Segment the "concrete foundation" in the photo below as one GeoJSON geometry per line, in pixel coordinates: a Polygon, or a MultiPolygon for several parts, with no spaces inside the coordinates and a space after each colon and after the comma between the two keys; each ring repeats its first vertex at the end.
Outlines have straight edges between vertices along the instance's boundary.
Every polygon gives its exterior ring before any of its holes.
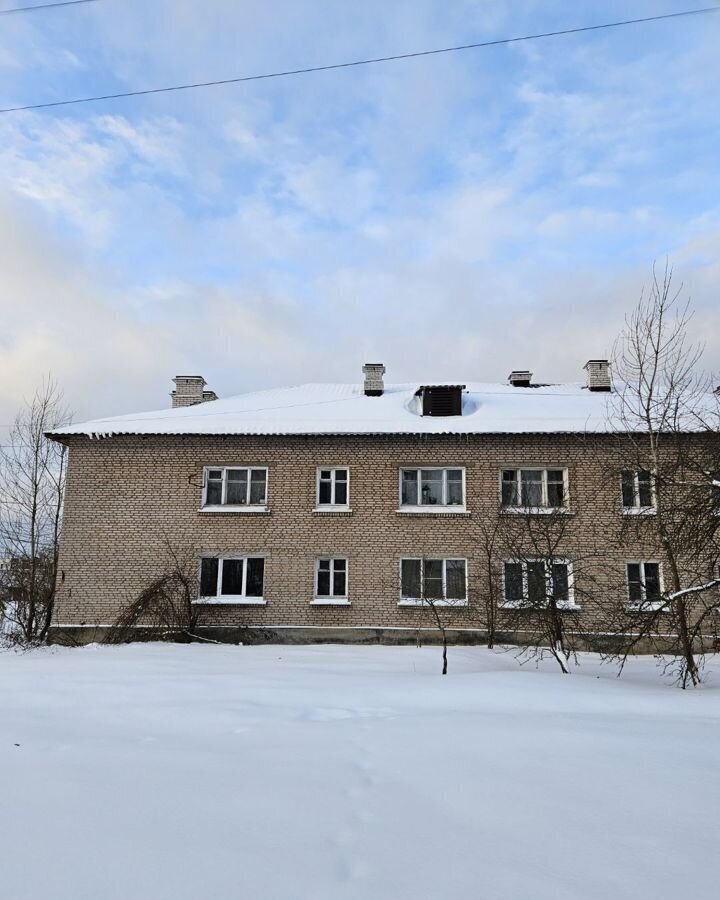
{"type": "MultiPolygon", "coordinates": [[[[196,629],[197,641],[255,645],[259,644],[298,645],[325,644],[432,645],[442,643],[439,629],[429,627],[411,628],[364,627],[351,628],[335,627],[260,626],[201,626],[196,629]]],[[[77,646],[106,641],[110,631],[109,626],[55,626],[50,630],[49,641],[54,645],[77,646]]],[[[584,633],[573,636],[576,649],[599,652],[612,652],[620,648],[621,642],[617,636],[584,633]]],[[[487,645],[487,633],[484,629],[454,628],[447,630],[448,644],[453,645],[487,645]]],[[[160,634],[152,629],[136,628],[135,641],[155,641],[159,640],[189,642],[188,637],[160,634]]],[[[527,635],[520,632],[502,632],[496,634],[495,645],[527,645],[527,635]]],[[[637,653],[662,653],[668,643],[659,637],[638,646],[637,653]]]]}

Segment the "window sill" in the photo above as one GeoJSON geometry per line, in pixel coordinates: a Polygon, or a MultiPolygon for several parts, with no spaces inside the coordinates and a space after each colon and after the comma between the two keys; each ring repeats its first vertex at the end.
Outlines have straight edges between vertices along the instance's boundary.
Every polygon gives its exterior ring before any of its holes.
{"type": "Polygon", "coordinates": [[[353,511],[349,506],[333,506],[329,505],[327,506],[316,507],[312,509],[312,514],[332,516],[347,516],[352,515],[353,511]]]}
{"type": "Polygon", "coordinates": [[[530,507],[526,508],[520,507],[501,507],[500,512],[504,515],[545,515],[547,516],[556,514],[565,515],[574,515],[573,511],[566,507],[530,507]]]}
{"type": "MultiPolygon", "coordinates": [[[[446,599],[439,599],[432,602],[435,607],[468,607],[468,599],[447,600],[446,599]]],[[[407,607],[428,607],[432,604],[427,600],[406,598],[398,601],[398,606],[407,607]]]]}
{"type": "Polygon", "coordinates": [[[351,604],[350,600],[346,598],[317,597],[310,600],[310,605],[319,606],[350,606],[351,604]]]}
{"type": "Polygon", "coordinates": [[[656,509],[652,507],[638,507],[628,508],[622,507],[622,516],[656,516],[656,509]]]}
{"type": "Polygon", "coordinates": [[[266,506],[254,506],[247,505],[241,506],[219,505],[212,505],[210,506],[204,506],[198,509],[198,512],[202,514],[230,514],[253,515],[266,515],[270,514],[270,509],[266,506]]]}
{"type": "Polygon", "coordinates": [[[228,597],[204,597],[198,598],[192,601],[193,605],[266,605],[266,599],[259,597],[226,596],[228,597]]]}
{"type": "Polygon", "coordinates": [[[629,603],[625,606],[629,612],[655,612],[660,611],[665,612],[669,612],[668,606],[662,602],[629,603]]]}
{"type": "MultiPolygon", "coordinates": [[[[524,602],[512,602],[499,602],[497,607],[501,609],[524,610],[534,610],[543,611],[548,607],[536,606],[532,604],[524,602]]],[[[575,603],[556,604],[559,611],[579,611],[581,606],[575,603]]]]}
{"type": "Polygon", "coordinates": [[[454,515],[461,516],[468,516],[472,513],[463,506],[421,506],[419,507],[401,507],[394,510],[397,514],[413,516],[450,516],[454,515]]]}

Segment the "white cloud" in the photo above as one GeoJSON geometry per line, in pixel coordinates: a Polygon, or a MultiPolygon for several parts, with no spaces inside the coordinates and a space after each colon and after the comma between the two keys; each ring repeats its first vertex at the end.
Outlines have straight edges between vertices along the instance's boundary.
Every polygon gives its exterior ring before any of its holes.
{"type": "MultiPolygon", "coordinates": [[[[347,71],[0,119],[0,315],[0,376],[10,385],[0,419],[50,370],[66,387],[70,403],[84,416],[166,404],[171,377],[184,369],[202,372],[220,394],[287,382],[358,379],[363,358],[383,358],[391,378],[444,377],[503,379],[511,367],[530,366],[542,380],[579,378],[586,358],[605,354],[657,257],[671,255],[697,306],[697,330],[708,338],[708,363],[719,368],[720,185],[712,152],[720,136],[703,86],[705,73],[718,71],[710,39],[677,29],[631,53],[609,37],[462,54],[347,71]]],[[[566,14],[566,4],[404,2],[350,7],[324,0],[315,4],[196,3],[164,0],[132,15],[117,7],[93,11],[83,49],[96,48],[93,65],[107,64],[96,83],[132,87],[208,78],[517,33],[566,14]]],[[[12,90],[30,94],[32,73],[15,68],[12,90]]],[[[70,30],[63,50],[88,63],[70,30]]],[[[29,30],[29,47],[43,49],[42,31],[29,30]]],[[[78,93],[77,81],[59,81],[54,90],[78,93]]]]}

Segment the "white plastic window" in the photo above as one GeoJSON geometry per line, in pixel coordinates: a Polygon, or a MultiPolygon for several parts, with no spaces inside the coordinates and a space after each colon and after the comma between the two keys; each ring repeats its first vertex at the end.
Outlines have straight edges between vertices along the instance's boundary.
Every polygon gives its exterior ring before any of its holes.
{"type": "Polygon", "coordinates": [[[563,508],[566,504],[566,469],[521,468],[523,469],[506,469],[501,472],[501,502],[503,507],[523,509],[543,509],[563,508]]]}
{"type": "Polygon", "coordinates": [[[400,475],[400,499],[401,507],[463,507],[465,503],[465,471],[461,468],[402,468],[400,475]]]}
{"type": "Polygon", "coordinates": [[[203,506],[265,507],[267,500],[267,467],[206,467],[205,472],[205,480],[203,496],[203,506]]]}
{"type": "Polygon", "coordinates": [[[316,561],[315,584],[315,597],[326,599],[347,599],[348,576],[347,558],[321,558],[316,561]]]}
{"type": "Polygon", "coordinates": [[[316,502],[318,507],[347,507],[349,503],[349,470],[345,467],[332,467],[317,469],[317,487],[316,502]]]}

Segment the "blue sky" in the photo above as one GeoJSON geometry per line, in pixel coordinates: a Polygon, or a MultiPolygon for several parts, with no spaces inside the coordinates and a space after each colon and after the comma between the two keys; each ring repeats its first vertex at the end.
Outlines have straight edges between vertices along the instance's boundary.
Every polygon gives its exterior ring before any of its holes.
{"type": "MultiPolygon", "coordinates": [[[[657,259],[669,257],[697,308],[695,332],[707,342],[707,367],[720,369],[720,217],[719,14],[328,73],[0,116],[0,375],[8,389],[0,403],[0,426],[46,372],[56,375],[78,417],[164,406],[173,374],[199,371],[220,394],[312,380],[356,381],[365,359],[382,359],[392,381],[428,377],[503,380],[511,368],[531,368],[541,380],[578,380],[586,358],[605,355],[657,259]]],[[[678,2],[538,2],[527,0],[377,2],[178,0],[101,0],[81,7],[2,17],[0,24],[0,102],[3,106],[320,64],[669,12],[683,7],[678,2]]]]}

